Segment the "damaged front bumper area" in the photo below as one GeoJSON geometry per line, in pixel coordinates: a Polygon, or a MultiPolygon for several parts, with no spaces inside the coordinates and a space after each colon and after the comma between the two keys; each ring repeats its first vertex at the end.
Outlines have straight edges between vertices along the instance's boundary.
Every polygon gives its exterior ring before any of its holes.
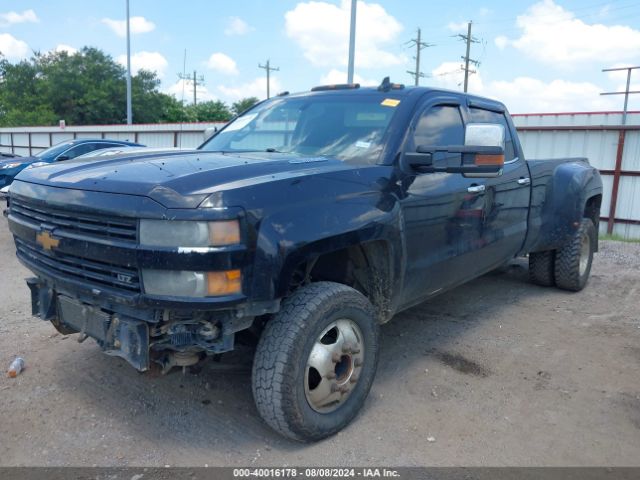
{"type": "Polygon", "coordinates": [[[123,358],[140,371],[146,371],[152,361],[160,364],[165,372],[176,366],[193,365],[205,356],[227,352],[233,349],[235,333],[250,327],[253,321],[251,316],[239,316],[231,310],[207,311],[173,310],[169,309],[157,310],[122,308],[107,308],[81,301],[59,292],[40,278],[34,277],[26,280],[31,292],[32,314],[53,324],[56,329],[63,334],[80,333],[79,341],[92,337],[106,354],[123,358]]]}
{"type": "Polygon", "coordinates": [[[17,181],[11,192],[8,224],[15,241],[17,259],[36,275],[28,281],[32,297],[33,314],[52,323],[62,334],[80,332],[80,340],[93,337],[106,353],[124,358],[138,370],[148,370],[151,361],[159,363],[167,370],[173,365],[184,366],[194,364],[205,356],[233,350],[235,333],[251,326],[255,317],[278,310],[278,300],[254,300],[255,296],[265,297],[268,293],[251,291],[252,260],[245,244],[202,249],[187,249],[140,244],[138,218],[215,221],[242,218],[241,209],[169,209],[144,197],[48,187],[17,181]],[[144,286],[144,269],[171,271],[236,271],[242,274],[242,286],[240,292],[196,297],[177,294],[150,294],[144,286]]]}

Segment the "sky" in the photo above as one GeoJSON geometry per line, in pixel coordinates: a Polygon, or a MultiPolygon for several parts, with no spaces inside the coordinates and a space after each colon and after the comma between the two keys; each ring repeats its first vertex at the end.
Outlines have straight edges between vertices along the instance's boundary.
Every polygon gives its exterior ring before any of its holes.
{"type": "MultiPolygon", "coordinates": [[[[431,45],[421,51],[421,85],[462,90],[463,75],[461,58],[465,53],[465,43],[457,35],[466,33],[467,21],[472,21],[471,57],[479,62],[469,80],[469,92],[502,100],[512,113],[622,110],[623,95],[601,96],[601,92],[624,90],[627,72],[603,73],[602,68],[640,65],[640,1],[603,0],[452,0],[445,2],[418,0],[360,0],[357,5],[355,80],[364,85],[378,85],[385,75],[399,83],[412,84],[416,49],[410,45],[420,27],[423,41],[431,45]]],[[[346,82],[349,28],[350,0],[299,1],[289,0],[183,0],[130,0],[132,69],[156,70],[161,80],[161,90],[191,103],[194,88],[178,78],[181,73],[202,75],[205,83],[197,88],[198,101],[216,99],[230,103],[247,96],[266,97],[266,71],[257,67],[268,61],[280,70],[271,73],[271,93],[304,91],[321,84],[346,82]]],[[[96,1],[78,0],[0,0],[0,50],[12,63],[28,57],[35,51],[66,50],[72,52],[85,46],[98,47],[126,65],[125,0],[96,1]]],[[[632,74],[631,90],[640,90],[640,68],[632,74]]],[[[640,110],[640,94],[630,96],[629,109],[640,110]]]]}

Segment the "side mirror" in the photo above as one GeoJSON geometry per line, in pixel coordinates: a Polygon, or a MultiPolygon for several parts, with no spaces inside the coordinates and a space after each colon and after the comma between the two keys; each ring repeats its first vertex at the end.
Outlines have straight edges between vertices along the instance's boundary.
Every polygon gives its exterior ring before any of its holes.
{"type": "Polygon", "coordinates": [[[465,145],[443,146],[428,146],[422,145],[418,146],[415,153],[405,153],[406,160],[411,167],[422,173],[440,172],[447,173],[461,173],[468,177],[496,177],[501,175],[504,164],[504,141],[505,135],[504,126],[497,124],[468,124],[465,131],[465,145]]]}
{"type": "Polygon", "coordinates": [[[63,161],[68,160],[71,158],[67,155],[61,155],[57,157],[55,161],[63,161]]]}

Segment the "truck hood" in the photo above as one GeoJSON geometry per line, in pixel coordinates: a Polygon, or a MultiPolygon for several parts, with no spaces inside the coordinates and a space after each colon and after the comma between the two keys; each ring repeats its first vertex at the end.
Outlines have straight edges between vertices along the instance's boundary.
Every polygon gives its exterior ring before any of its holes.
{"type": "Polygon", "coordinates": [[[179,154],[146,156],[124,155],[86,162],[73,160],[22,171],[15,180],[48,186],[100,192],[147,196],[170,208],[195,208],[211,193],[289,177],[294,177],[322,171],[332,171],[350,168],[347,164],[334,158],[320,157],[298,157],[290,154],[259,152],[233,154],[201,151],[193,151],[179,154]]]}

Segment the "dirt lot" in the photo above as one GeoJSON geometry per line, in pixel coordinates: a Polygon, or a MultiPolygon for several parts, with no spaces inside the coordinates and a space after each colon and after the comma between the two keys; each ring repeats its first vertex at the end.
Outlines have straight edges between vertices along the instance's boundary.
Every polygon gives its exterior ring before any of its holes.
{"type": "Polygon", "coordinates": [[[264,465],[640,465],[640,244],[604,242],[595,262],[589,287],[581,293],[574,294],[528,285],[525,261],[516,261],[501,273],[491,274],[404,313],[383,327],[381,358],[378,375],[364,410],[352,425],[337,436],[314,445],[297,444],[278,437],[261,422],[254,407],[250,387],[250,351],[218,364],[209,363],[198,375],[175,373],[163,377],[139,374],[120,359],[105,356],[91,340],[78,344],[73,336],[61,336],[49,324],[31,317],[28,290],[22,279],[29,273],[17,263],[5,220],[0,218],[0,366],[5,369],[16,354],[25,357],[28,368],[16,379],[0,376],[0,466],[27,465],[63,466],[264,465]]]}

